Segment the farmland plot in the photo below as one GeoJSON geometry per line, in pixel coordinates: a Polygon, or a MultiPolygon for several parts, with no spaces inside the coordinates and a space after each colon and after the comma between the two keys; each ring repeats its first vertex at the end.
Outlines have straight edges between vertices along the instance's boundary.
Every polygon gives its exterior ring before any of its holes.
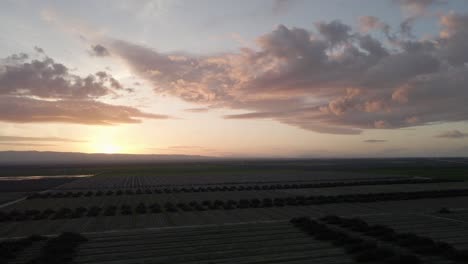
{"type": "Polygon", "coordinates": [[[72,177],[61,177],[59,176],[53,177],[31,176],[24,177],[20,176],[15,176],[13,177],[0,177],[0,207],[6,203],[24,197],[32,192],[37,192],[46,190],[71,182],[76,179],[72,177]]]}
{"type": "Polygon", "coordinates": [[[293,183],[312,182],[348,181],[367,180],[403,179],[408,177],[396,176],[381,176],[375,177],[374,175],[362,174],[339,173],[325,172],[314,173],[292,174],[287,173],[283,174],[258,174],[231,176],[201,175],[156,175],[152,176],[122,175],[98,175],[93,177],[80,179],[77,181],[66,184],[57,189],[63,190],[106,189],[148,188],[160,186],[198,185],[216,185],[239,184],[293,183]]]}
{"type": "Polygon", "coordinates": [[[0,206],[6,203],[26,196],[26,193],[22,192],[0,192],[0,206]]]}
{"type": "Polygon", "coordinates": [[[350,186],[322,188],[298,189],[294,189],[278,190],[278,192],[284,192],[289,194],[302,195],[338,195],[355,194],[376,193],[399,192],[412,192],[421,191],[436,190],[459,189],[464,189],[468,188],[468,182],[439,182],[437,183],[411,184],[400,184],[378,185],[370,185],[350,186]]]}
{"type": "Polygon", "coordinates": [[[435,239],[425,234],[422,235],[412,231],[404,232],[395,229],[389,226],[384,223],[375,225],[361,218],[349,218],[332,215],[328,215],[316,220],[305,217],[291,219],[291,222],[297,227],[318,239],[335,241],[333,243],[339,245],[345,245],[347,252],[353,254],[357,262],[365,262],[374,261],[380,263],[465,263],[468,261],[468,250],[464,249],[458,248],[456,243],[435,239]]]}
{"type": "Polygon", "coordinates": [[[0,238],[12,238],[36,234],[56,235],[64,231],[82,233],[90,240],[80,245],[75,262],[80,263],[288,263],[353,263],[353,259],[343,249],[328,242],[320,241],[310,237],[288,223],[291,218],[303,216],[313,217],[317,219],[330,214],[351,217],[360,217],[372,224],[388,225],[400,232],[414,232],[430,236],[463,249],[467,247],[468,187],[467,182],[398,182],[388,184],[388,180],[398,181],[402,178],[382,177],[370,180],[367,175],[352,175],[327,173],[288,175],[228,176],[218,177],[214,175],[146,176],[110,176],[100,175],[88,178],[80,178],[1,209],[0,238]],[[436,213],[443,207],[459,210],[446,214],[436,213]],[[326,185],[300,187],[309,183],[326,185]],[[54,212],[43,217],[42,214],[50,210],[54,212]]]}
{"type": "MultiPolygon", "coordinates": [[[[257,199],[274,198],[316,195],[344,195],[374,193],[411,192],[438,190],[447,190],[468,189],[468,183],[464,182],[445,182],[443,183],[405,184],[375,185],[321,188],[293,189],[265,190],[239,191],[186,192],[168,193],[158,193],[146,194],[143,189],[142,194],[137,194],[132,190],[130,195],[124,190],[120,190],[121,194],[117,194],[118,190],[114,191],[109,195],[105,191],[98,195],[94,192],[89,197],[86,191],[82,192],[72,192],[80,195],[75,197],[71,196],[62,198],[44,198],[30,199],[26,200],[5,209],[8,210],[16,209],[21,210],[35,209],[38,210],[68,208],[73,209],[84,206],[99,206],[103,207],[110,206],[115,206],[119,207],[123,205],[135,206],[140,203],[150,204],[157,203],[162,205],[168,202],[175,203],[189,203],[193,201],[200,203],[204,201],[211,201],[220,200],[225,201],[232,200],[237,201],[241,199],[257,199]]],[[[63,192],[60,194],[68,194],[63,192]]]]}
{"type": "Polygon", "coordinates": [[[441,214],[437,214],[438,217],[444,217],[442,218],[452,219],[456,221],[468,223],[468,210],[467,208],[463,208],[463,204],[453,204],[451,208],[446,207],[450,211],[449,213],[441,214]]]}
{"type": "Polygon", "coordinates": [[[300,206],[291,206],[260,208],[233,209],[229,210],[224,209],[203,211],[185,211],[153,213],[122,215],[118,213],[114,216],[106,216],[101,214],[95,217],[84,216],[80,218],[72,218],[3,222],[0,226],[0,237],[10,237],[26,235],[36,232],[42,234],[56,234],[64,231],[83,232],[111,230],[134,229],[138,228],[151,227],[183,226],[213,224],[235,223],[265,220],[283,220],[301,216],[312,216],[317,217],[329,214],[348,216],[356,216],[375,215],[385,213],[413,213],[430,214],[439,210],[441,205],[468,204],[468,197],[454,197],[453,198],[423,199],[408,201],[394,201],[363,203],[346,203],[300,206]]]}
{"type": "Polygon", "coordinates": [[[311,239],[284,221],[270,222],[214,226],[187,227],[156,229],[150,230],[87,234],[89,241],[80,246],[75,261],[77,263],[200,263],[269,263],[273,261],[284,263],[302,263],[306,261],[325,263],[352,263],[352,259],[347,256],[342,249],[338,249],[329,243],[311,239]]]}
{"type": "Polygon", "coordinates": [[[364,216],[359,219],[330,216],[312,218],[306,217],[293,218],[289,221],[251,221],[247,223],[212,225],[202,225],[165,228],[152,228],[136,229],[125,231],[121,230],[90,232],[79,234],[68,233],[45,238],[45,242],[23,243],[18,245],[25,247],[24,251],[16,252],[15,260],[33,263],[48,256],[76,263],[195,263],[234,263],[238,264],[257,263],[354,263],[358,262],[381,263],[464,263],[467,258],[464,249],[466,238],[466,226],[452,226],[447,229],[446,223],[420,215],[402,214],[377,214],[364,216]],[[437,244],[427,236],[435,236],[438,232],[420,235],[405,226],[414,224],[423,225],[429,230],[443,231],[446,235],[437,237],[437,244]],[[70,249],[57,255],[50,246],[54,243],[68,243],[66,237],[77,239],[75,243],[66,245],[70,249]],[[389,222],[393,222],[396,231],[387,227],[389,222]],[[395,239],[385,239],[390,233],[395,239]],[[414,243],[406,243],[410,238],[414,243]],[[456,231],[462,232],[457,236],[456,231]]]}
{"type": "Polygon", "coordinates": [[[60,186],[60,185],[71,182],[75,180],[75,178],[66,177],[62,177],[39,179],[30,179],[20,180],[12,178],[5,179],[5,177],[0,179],[0,193],[5,192],[28,192],[41,191],[60,186]]]}
{"type": "Polygon", "coordinates": [[[451,198],[437,198],[418,200],[412,200],[390,201],[379,202],[371,203],[367,203],[366,206],[373,209],[382,211],[390,213],[411,212],[414,210],[416,212],[420,212],[433,213],[443,208],[451,208],[456,207],[461,208],[468,209],[468,197],[453,197],[451,198]]]}
{"type": "Polygon", "coordinates": [[[418,214],[392,214],[390,215],[381,214],[377,215],[369,215],[360,217],[369,223],[389,226],[402,233],[413,233],[431,238],[438,241],[449,243],[457,248],[464,249],[468,249],[468,222],[459,221],[455,221],[442,215],[418,214]]]}

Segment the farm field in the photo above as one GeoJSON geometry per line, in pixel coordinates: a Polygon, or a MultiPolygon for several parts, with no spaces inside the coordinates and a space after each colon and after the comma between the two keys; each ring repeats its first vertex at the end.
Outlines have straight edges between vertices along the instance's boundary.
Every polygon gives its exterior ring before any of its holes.
{"type": "Polygon", "coordinates": [[[62,177],[59,176],[51,178],[28,179],[24,179],[13,177],[9,177],[8,179],[0,178],[0,193],[13,192],[27,192],[42,191],[60,186],[61,185],[71,182],[75,180],[75,178],[69,177],[62,177]]]}
{"type": "Polygon", "coordinates": [[[407,213],[434,214],[442,208],[468,203],[468,197],[459,197],[455,198],[431,199],[408,201],[390,201],[386,202],[330,204],[306,206],[291,206],[264,208],[254,208],[225,210],[189,211],[154,213],[123,215],[118,213],[114,216],[101,215],[96,217],[88,217],[39,220],[32,220],[3,222],[0,228],[1,237],[9,237],[24,236],[32,232],[47,235],[66,231],[81,232],[94,232],[105,230],[119,230],[136,229],[148,227],[161,227],[214,224],[235,223],[255,221],[285,220],[295,217],[307,215],[316,217],[331,214],[347,216],[376,215],[384,213],[407,213]]]}
{"type": "Polygon", "coordinates": [[[154,203],[164,204],[168,202],[175,203],[189,203],[194,201],[200,203],[207,201],[224,200],[222,201],[248,199],[268,199],[304,196],[330,196],[360,194],[375,193],[392,193],[401,191],[408,192],[449,190],[468,189],[468,183],[462,182],[445,182],[441,183],[400,184],[361,186],[341,187],[284,189],[268,190],[251,190],[195,192],[181,192],[165,193],[164,191],[147,194],[144,189],[140,194],[128,189],[120,190],[121,194],[114,192],[111,193],[106,191],[100,194],[98,192],[83,192],[75,191],[68,197],[54,197],[54,195],[61,194],[66,195],[68,192],[50,192],[51,195],[47,198],[31,198],[14,205],[5,208],[5,210],[11,209],[24,210],[33,209],[42,210],[50,208],[56,210],[64,207],[73,208],[77,208],[84,205],[91,206],[115,206],[119,207],[126,204],[131,206],[135,206],[141,203],[153,204],[154,203]]]}
{"type": "Polygon", "coordinates": [[[286,221],[267,222],[213,226],[156,229],[145,232],[138,231],[122,232],[115,232],[103,234],[88,234],[89,242],[79,248],[80,253],[76,259],[76,263],[124,263],[148,261],[152,263],[270,263],[274,261],[284,263],[301,263],[305,261],[320,261],[320,263],[352,263],[351,258],[346,255],[342,249],[336,248],[326,242],[313,240],[292,226],[286,221]]]}
{"type": "Polygon", "coordinates": [[[29,176],[30,177],[0,177],[0,208],[6,207],[6,203],[25,197],[29,194],[33,192],[39,192],[49,190],[70,182],[75,180],[77,178],[69,177],[55,177],[51,178],[38,176],[33,177],[29,176]]]}
{"type": "Polygon", "coordinates": [[[369,215],[360,217],[371,224],[388,226],[399,232],[406,233],[410,232],[428,237],[438,241],[449,243],[456,248],[464,249],[468,249],[468,223],[464,221],[456,221],[452,216],[456,217],[467,213],[459,212],[455,212],[447,216],[444,214],[397,214],[387,215],[383,214],[377,215],[369,215]]]}
{"type": "Polygon", "coordinates": [[[25,179],[6,179],[1,182],[13,187],[11,192],[0,191],[0,243],[12,243],[20,247],[6,263],[24,263],[45,257],[44,248],[58,240],[75,240],[69,250],[74,263],[315,263],[354,263],[362,256],[336,242],[317,236],[311,231],[304,232],[303,222],[294,219],[305,217],[329,233],[353,236],[375,245],[378,251],[382,245],[392,247],[391,258],[413,258],[430,263],[457,263],[468,248],[468,182],[460,177],[429,177],[422,175],[374,174],[366,171],[314,170],[302,164],[284,165],[276,172],[265,164],[239,170],[232,173],[222,172],[218,175],[213,171],[222,171],[219,164],[213,165],[206,175],[191,167],[182,169],[179,176],[174,171],[173,164],[164,173],[151,175],[138,166],[133,173],[128,167],[113,174],[109,171],[95,172],[95,176],[78,178],[50,177],[35,180],[25,179]],[[366,233],[362,234],[322,220],[325,216],[335,216],[363,221],[371,228],[383,226],[398,235],[412,234],[450,245],[450,256],[430,256],[409,250],[400,244],[397,248],[366,233]]]}
{"type": "Polygon", "coordinates": [[[0,204],[4,205],[5,203],[21,198],[26,196],[28,194],[24,192],[1,192],[0,195],[0,204]]]}

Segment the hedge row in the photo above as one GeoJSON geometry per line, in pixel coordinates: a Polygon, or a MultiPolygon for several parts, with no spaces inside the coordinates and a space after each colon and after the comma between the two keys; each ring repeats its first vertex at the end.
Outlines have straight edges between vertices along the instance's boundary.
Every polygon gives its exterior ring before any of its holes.
{"type": "Polygon", "coordinates": [[[294,218],[290,221],[292,224],[317,240],[331,242],[334,246],[343,248],[347,254],[351,255],[355,262],[389,263],[394,264],[417,264],[422,262],[417,256],[403,253],[392,247],[385,247],[371,240],[366,240],[358,236],[349,234],[345,232],[333,229],[324,224],[318,222],[309,218],[302,217],[300,218],[294,218]]]}
{"type": "Polygon", "coordinates": [[[453,182],[453,180],[417,179],[402,179],[398,180],[363,181],[347,182],[336,182],[318,183],[296,184],[255,185],[251,185],[206,187],[199,187],[181,188],[177,187],[169,188],[145,189],[144,190],[140,189],[135,190],[131,189],[119,190],[115,191],[109,190],[105,191],[99,190],[100,191],[74,192],[51,192],[35,193],[28,196],[27,199],[64,198],[90,197],[94,196],[131,195],[152,194],[173,193],[211,192],[234,191],[267,190],[295,189],[318,188],[349,186],[378,185],[405,184],[438,183],[443,182],[453,182]]]}
{"type": "Polygon", "coordinates": [[[422,236],[412,233],[399,233],[387,226],[383,225],[370,225],[362,219],[356,218],[342,218],[338,216],[327,216],[321,219],[328,224],[340,226],[347,229],[355,231],[382,241],[385,241],[408,249],[417,254],[428,256],[441,256],[456,261],[468,261],[468,250],[460,250],[456,249],[451,245],[447,243],[434,240],[428,237],[422,236]]]}
{"type": "Polygon", "coordinates": [[[117,215],[118,211],[123,215],[169,212],[217,210],[222,209],[227,210],[236,209],[270,207],[299,206],[329,204],[334,203],[361,203],[385,201],[406,200],[449,197],[468,196],[468,189],[456,189],[450,190],[407,192],[377,193],[361,194],[354,194],[331,196],[301,196],[274,198],[229,200],[225,201],[219,200],[212,201],[208,200],[201,202],[193,201],[189,203],[175,203],[167,202],[162,206],[157,203],[147,206],[141,203],[133,209],[130,205],[121,205],[120,210],[115,206],[109,206],[105,208],[94,206],[88,208],[80,207],[73,210],[69,208],[63,208],[56,211],[51,209],[47,209],[42,211],[36,210],[27,210],[22,212],[17,210],[6,212],[0,212],[0,221],[13,221],[34,220],[47,219],[51,217],[53,219],[91,217],[102,215],[110,216],[117,215]]]}

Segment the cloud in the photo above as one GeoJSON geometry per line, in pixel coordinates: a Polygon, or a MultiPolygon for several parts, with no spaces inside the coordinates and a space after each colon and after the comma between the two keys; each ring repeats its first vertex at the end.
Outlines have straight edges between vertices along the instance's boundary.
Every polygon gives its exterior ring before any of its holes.
{"type": "Polygon", "coordinates": [[[270,118],[274,118],[279,116],[277,115],[283,114],[280,112],[249,112],[251,113],[237,114],[229,115],[225,115],[224,118],[229,119],[253,119],[270,118]]]}
{"type": "Polygon", "coordinates": [[[174,96],[205,108],[220,107],[246,111],[242,114],[226,115],[226,119],[244,119],[267,118],[304,129],[323,133],[346,134],[358,134],[365,129],[395,129],[432,123],[468,120],[468,109],[464,106],[468,98],[468,81],[466,77],[468,73],[468,54],[464,48],[468,45],[468,20],[465,15],[450,14],[440,18],[442,36],[425,39],[407,38],[411,30],[398,28],[396,33],[380,20],[371,28],[378,28],[388,35],[392,42],[386,43],[371,34],[353,31],[351,27],[337,20],[329,22],[317,22],[314,29],[292,28],[281,25],[256,39],[256,48],[243,48],[235,52],[202,56],[183,53],[161,53],[149,47],[120,40],[107,39],[106,45],[113,55],[120,57],[134,74],[152,84],[155,93],[174,96]]]}
{"type": "Polygon", "coordinates": [[[8,146],[25,147],[52,147],[57,145],[51,144],[33,143],[20,143],[14,142],[16,143],[10,143],[0,142],[0,146],[8,146]]]}
{"type": "Polygon", "coordinates": [[[126,106],[112,105],[92,100],[64,100],[54,101],[38,100],[30,98],[10,97],[0,97],[0,121],[17,123],[44,122],[74,123],[92,125],[110,125],[132,123],[140,123],[142,118],[155,119],[165,119],[169,116],[146,113],[134,108],[126,106]]]}
{"type": "Polygon", "coordinates": [[[35,46],[34,49],[37,53],[45,53],[43,49],[39,47],[35,46]]]}
{"type": "Polygon", "coordinates": [[[440,21],[442,28],[440,33],[441,39],[441,43],[443,43],[443,47],[441,49],[441,55],[448,61],[452,64],[458,66],[464,66],[468,59],[468,51],[467,53],[466,48],[468,41],[468,14],[461,14],[452,13],[441,16],[440,21]]]}
{"type": "Polygon", "coordinates": [[[388,26],[387,25],[381,21],[380,20],[380,19],[374,16],[362,16],[358,18],[358,22],[360,31],[364,33],[368,33],[369,31],[376,30],[376,29],[381,30],[388,26]]]}
{"type": "Polygon", "coordinates": [[[209,108],[203,107],[205,108],[193,108],[185,109],[184,111],[188,112],[197,113],[207,112],[211,109],[209,108]]]}
{"type": "Polygon", "coordinates": [[[456,139],[464,138],[468,137],[468,133],[464,133],[459,131],[460,130],[453,130],[451,131],[447,131],[437,135],[435,137],[441,138],[445,138],[456,139]]]}
{"type": "Polygon", "coordinates": [[[3,60],[0,66],[0,95],[21,96],[33,96],[42,98],[77,99],[95,98],[115,93],[115,91],[123,88],[119,82],[109,74],[105,72],[100,72],[83,77],[71,73],[69,68],[62,64],[56,62],[51,58],[47,57],[29,60],[29,56],[25,54],[15,54],[3,60]]]}
{"type": "Polygon", "coordinates": [[[392,1],[400,5],[407,11],[413,14],[421,14],[426,11],[427,8],[433,5],[447,4],[446,3],[448,2],[445,0],[394,0],[392,1]]]}
{"type": "Polygon", "coordinates": [[[326,40],[330,41],[332,45],[348,41],[350,38],[351,27],[345,24],[344,24],[338,20],[335,20],[328,23],[326,22],[317,22],[316,25],[318,31],[326,40]]]}
{"type": "MultiPolygon", "coordinates": [[[[31,59],[26,53],[14,54],[2,60],[0,64],[0,121],[20,123],[37,122],[51,122],[72,123],[94,125],[110,125],[128,123],[140,123],[142,118],[155,119],[162,119],[169,118],[168,116],[142,112],[136,108],[99,102],[98,99],[109,95],[118,96],[120,91],[132,91],[125,87],[109,73],[102,71],[83,77],[73,74],[69,68],[44,54],[43,50],[35,50],[40,53],[41,58],[31,59]]],[[[50,141],[62,141],[58,138],[49,138],[50,141]]],[[[20,138],[9,138],[18,142],[20,138]]],[[[31,137],[29,141],[36,141],[31,137]]]]}
{"type": "Polygon", "coordinates": [[[88,141],[65,138],[57,137],[34,137],[14,136],[5,136],[0,135],[0,142],[5,142],[3,141],[12,142],[18,142],[25,141],[29,142],[34,141],[55,142],[75,142],[79,143],[86,142],[88,141]]]}
{"type": "Polygon", "coordinates": [[[370,140],[365,140],[362,142],[369,143],[382,143],[387,142],[387,140],[373,139],[368,139],[370,140]]]}
{"type": "Polygon", "coordinates": [[[89,53],[91,56],[102,57],[109,56],[110,54],[108,50],[103,46],[99,44],[95,45],[92,45],[90,51],[89,49],[89,53]]]}

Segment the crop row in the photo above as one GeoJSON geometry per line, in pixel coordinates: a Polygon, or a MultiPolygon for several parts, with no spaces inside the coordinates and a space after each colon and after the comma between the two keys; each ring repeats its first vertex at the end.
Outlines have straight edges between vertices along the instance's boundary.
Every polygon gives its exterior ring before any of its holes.
{"type": "Polygon", "coordinates": [[[295,226],[315,239],[322,241],[330,241],[334,246],[344,248],[345,252],[353,257],[356,262],[363,262],[401,264],[416,264],[421,263],[421,259],[415,255],[407,254],[393,247],[386,247],[371,240],[364,239],[359,236],[331,228],[326,225],[306,217],[302,217],[300,218],[293,218],[290,222],[295,226]]]}
{"type": "Polygon", "coordinates": [[[384,225],[370,225],[362,219],[356,218],[344,218],[331,215],[320,219],[331,225],[336,225],[346,229],[361,233],[379,240],[400,246],[408,249],[417,254],[428,256],[439,256],[456,261],[468,261],[468,250],[460,250],[456,249],[451,245],[447,243],[434,240],[428,237],[422,236],[412,233],[398,233],[393,229],[384,225]]]}
{"type": "MultiPolygon", "coordinates": [[[[468,189],[456,189],[452,190],[427,191],[409,192],[375,193],[363,194],[355,194],[331,196],[298,196],[275,198],[229,200],[225,201],[221,200],[206,200],[202,202],[192,201],[188,203],[177,203],[167,202],[162,206],[158,203],[154,203],[148,206],[143,203],[139,203],[134,209],[129,205],[124,205],[120,206],[120,214],[124,215],[154,213],[186,211],[194,211],[217,210],[222,209],[227,210],[249,208],[297,206],[315,205],[337,203],[358,203],[401,200],[407,200],[449,197],[468,196],[468,189]]],[[[46,209],[42,211],[33,209],[23,211],[15,210],[8,212],[0,212],[0,222],[5,221],[16,221],[31,220],[72,218],[89,217],[94,217],[102,215],[109,216],[117,215],[118,207],[112,205],[105,207],[93,206],[88,208],[80,207],[75,209],[63,208],[58,210],[46,209]]]]}
{"type": "Polygon", "coordinates": [[[261,190],[271,190],[294,189],[321,188],[351,186],[378,185],[407,184],[436,183],[445,182],[450,182],[447,180],[415,179],[403,179],[399,180],[362,181],[348,182],[334,182],[318,183],[296,184],[285,184],[263,185],[251,185],[204,187],[181,187],[149,189],[139,189],[135,190],[131,189],[119,190],[114,191],[110,190],[105,191],[101,190],[97,191],[89,191],[85,192],[81,191],[77,192],[49,192],[35,193],[27,197],[28,199],[47,198],[73,198],[82,197],[122,195],[160,194],[165,193],[181,193],[204,192],[242,191],[261,190]]]}

